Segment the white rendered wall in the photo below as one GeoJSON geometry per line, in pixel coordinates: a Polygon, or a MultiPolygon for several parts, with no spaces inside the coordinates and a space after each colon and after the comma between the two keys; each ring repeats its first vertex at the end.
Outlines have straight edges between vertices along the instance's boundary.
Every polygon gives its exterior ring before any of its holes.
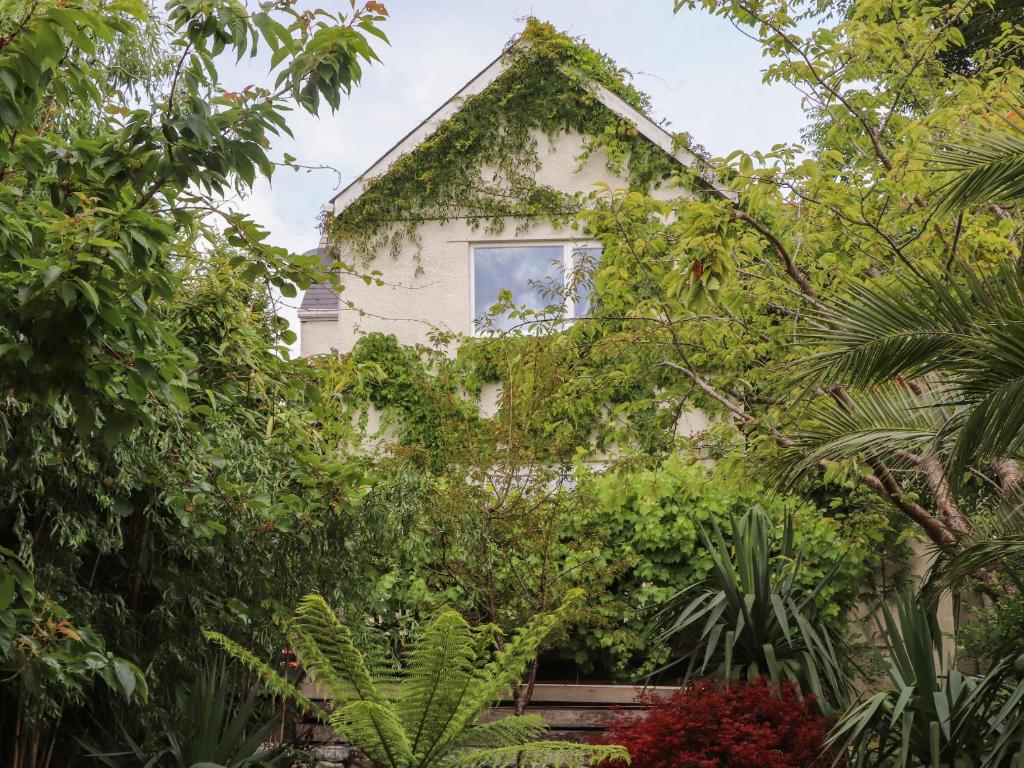
{"type": "MultiPolygon", "coordinates": [[[[406,242],[396,258],[389,253],[378,254],[368,268],[381,271],[385,286],[368,286],[360,279],[343,280],[342,306],[331,338],[326,324],[303,323],[300,353],[307,355],[326,353],[333,348],[342,353],[350,351],[360,336],[372,332],[393,333],[401,344],[427,343],[429,335],[434,329],[468,335],[473,332],[472,283],[470,253],[472,244],[585,239],[572,229],[557,229],[545,221],[535,222],[526,233],[517,233],[517,221],[509,220],[501,234],[487,233],[483,227],[475,230],[459,219],[442,224],[431,220],[418,228],[419,245],[406,242]]],[[[552,140],[542,134],[536,135],[541,164],[535,180],[569,193],[595,191],[602,183],[613,189],[628,187],[628,179],[608,171],[604,152],[596,151],[580,169],[578,159],[584,143],[580,135],[564,133],[552,140]]],[[[680,195],[679,189],[661,189],[653,193],[669,200],[680,195]]],[[[342,260],[355,259],[344,252],[340,256],[342,260]]]]}

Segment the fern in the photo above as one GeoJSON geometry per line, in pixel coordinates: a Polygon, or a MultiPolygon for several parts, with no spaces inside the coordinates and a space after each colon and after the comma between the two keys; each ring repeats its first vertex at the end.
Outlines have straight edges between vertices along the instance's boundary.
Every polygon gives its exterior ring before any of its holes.
{"type": "MultiPolygon", "coordinates": [[[[553,614],[538,616],[497,649],[499,635],[493,626],[473,628],[455,611],[440,612],[423,630],[404,655],[401,666],[384,661],[377,646],[364,651],[356,647],[352,632],[321,597],[313,595],[301,599],[291,626],[296,652],[315,681],[332,693],[337,708],[328,716],[265,663],[221,634],[207,633],[207,637],[266,680],[270,689],[313,713],[364,753],[372,765],[382,768],[462,768],[472,766],[495,768],[578,768],[607,760],[629,761],[629,755],[623,748],[540,740],[546,728],[543,719],[536,715],[514,716],[476,726],[478,719],[500,701],[510,687],[520,682],[543,641],[562,620],[567,604],[553,614]]],[[[570,594],[567,603],[579,601],[582,595],[570,594]]]]}
{"type": "Polygon", "coordinates": [[[404,693],[398,703],[399,714],[410,735],[413,751],[432,751],[445,732],[454,715],[462,703],[472,682],[477,653],[474,634],[468,623],[455,611],[446,611],[431,622],[413,644],[407,656],[407,675],[404,693]]]}
{"type": "Polygon", "coordinates": [[[384,697],[373,682],[364,654],[355,647],[351,630],[341,622],[323,598],[318,595],[308,595],[300,600],[291,628],[296,649],[311,677],[326,688],[337,699],[343,701],[352,699],[382,702],[384,697]]]}
{"type": "Polygon", "coordinates": [[[527,743],[538,739],[548,727],[542,717],[531,714],[504,718],[470,728],[454,741],[452,746],[457,750],[466,747],[487,748],[499,748],[505,745],[527,743]]]}
{"type": "Polygon", "coordinates": [[[361,750],[375,765],[399,768],[413,764],[414,760],[409,738],[400,720],[392,706],[364,700],[349,703],[331,714],[328,723],[333,729],[361,750]]]}
{"type": "Polygon", "coordinates": [[[245,648],[222,634],[210,631],[204,631],[204,635],[209,641],[218,646],[227,654],[237,660],[264,681],[267,688],[275,695],[283,699],[292,701],[303,711],[322,719],[326,717],[326,713],[306,697],[293,685],[271,667],[245,648]]]}

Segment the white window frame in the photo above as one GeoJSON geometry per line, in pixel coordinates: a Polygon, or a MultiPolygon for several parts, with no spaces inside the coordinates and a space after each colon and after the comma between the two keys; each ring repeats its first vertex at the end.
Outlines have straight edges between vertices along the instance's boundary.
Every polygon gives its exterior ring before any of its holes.
{"type": "MultiPolygon", "coordinates": [[[[473,337],[493,337],[498,333],[477,327],[476,292],[475,288],[476,256],[476,248],[525,247],[539,247],[562,246],[562,260],[563,278],[573,272],[572,257],[575,250],[602,247],[599,241],[587,238],[570,240],[558,239],[481,241],[469,242],[470,321],[473,337]]],[[[566,321],[576,321],[575,302],[573,296],[566,296],[564,305],[566,321]]]]}

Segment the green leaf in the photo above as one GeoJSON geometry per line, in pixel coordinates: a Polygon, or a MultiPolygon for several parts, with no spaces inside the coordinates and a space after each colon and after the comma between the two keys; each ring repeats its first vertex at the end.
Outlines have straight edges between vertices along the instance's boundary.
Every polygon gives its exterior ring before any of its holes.
{"type": "Polygon", "coordinates": [[[16,581],[14,575],[9,573],[0,574],[0,611],[5,611],[12,605],[15,594],[16,581]]]}
{"type": "Polygon", "coordinates": [[[135,691],[136,687],[136,677],[133,665],[123,660],[119,659],[114,662],[114,672],[126,699],[130,699],[135,691]]]}

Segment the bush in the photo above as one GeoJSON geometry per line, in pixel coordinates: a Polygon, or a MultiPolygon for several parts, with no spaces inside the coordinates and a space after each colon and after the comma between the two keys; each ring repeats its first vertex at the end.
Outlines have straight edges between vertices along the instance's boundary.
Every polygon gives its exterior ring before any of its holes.
{"type": "Polygon", "coordinates": [[[710,681],[701,681],[681,689],[666,699],[651,694],[640,699],[649,708],[644,718],[626,714],[613,721],[605,738],[628,749],[632,759],[631,768],[804,768],[831,763],[822,752],[828,724],[811,697],[800,699],[796,687],[787,683],[778,688],[760,677],[751,683],[734,683],[725,688],[710,681]]]}
{"type": "Polygon", "coordinates": [[[669,650],[654,627],[654,610],[683,590],[705,580],[713,570],[713,557],[702,541],[701,530],[709,532],[717,525],[728,532],[734,519],[758,504],[770,520],[771,556],[780,556],[785,519],[792,519],[795,546],[805,552],[797,586],[810,591],[838,564],[838,572],[817,596],[816,607],[821,618],[829,624],[840,625],[866,578],[868,553],[861,541],[847,537],[843,527],[816,507],[796,497],[774,494],[741,476],[734,467],[710,468],[687,456],[675,456],[651,469],[614,471],[593,475],[580,482],[595,498],[595,508],[586,518],[578,518],[579,531],[570,532],[573,539],[585,537],[602,548],[594,567],[620,564],[611,580],[600,588],[587,585],[592,597],[586,631],[579,632],[561,651],[581,672],[602,674],[621,679],[637,679],[669,662],[669,650]]]}

